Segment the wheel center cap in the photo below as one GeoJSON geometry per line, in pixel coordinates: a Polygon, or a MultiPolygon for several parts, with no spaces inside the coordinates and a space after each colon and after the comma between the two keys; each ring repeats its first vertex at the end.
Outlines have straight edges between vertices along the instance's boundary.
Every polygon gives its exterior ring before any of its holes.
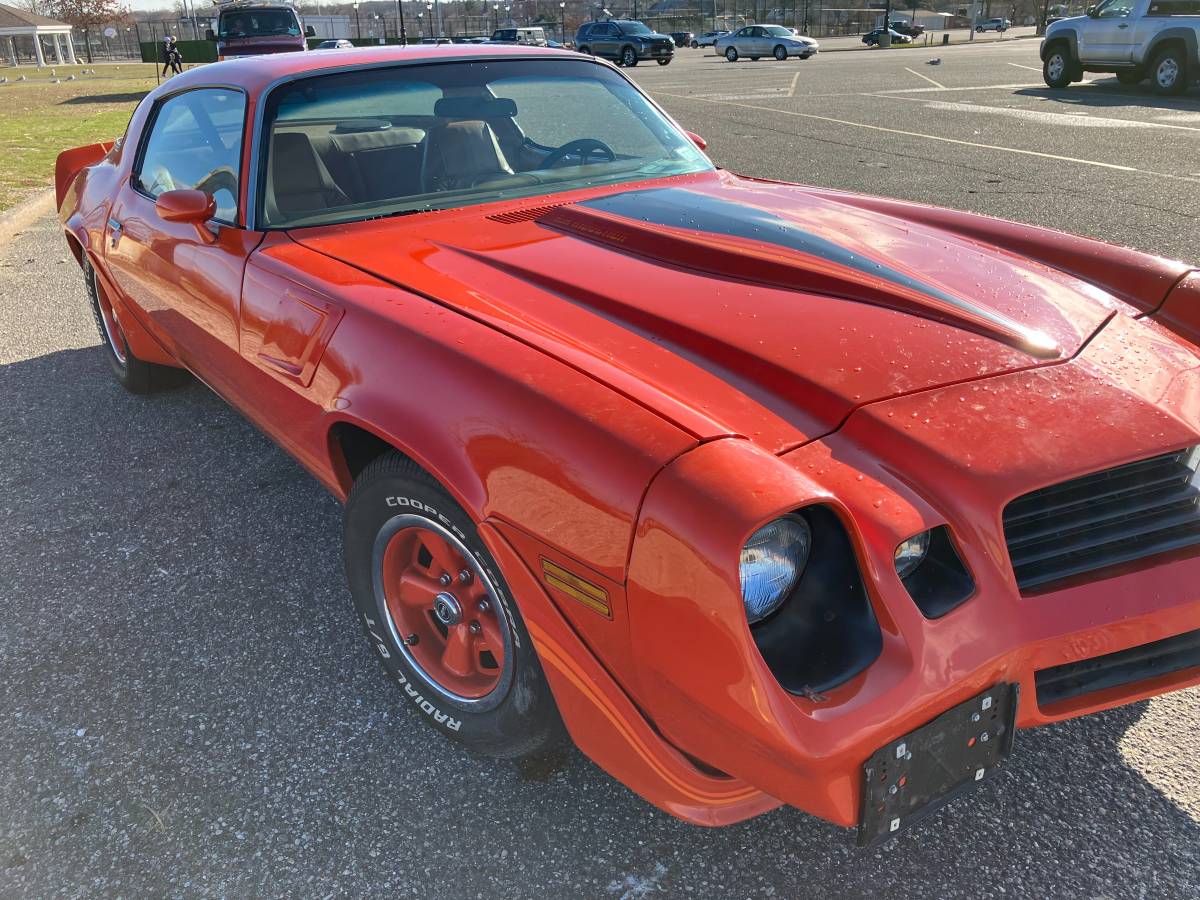
{"type": "Polygon", "coordinates": [[[435,616],[442,625],[449,627],[459,624],[462,620],[462,610],[460,604],[454,596],[448,593],[440,593],[435,597],[433,608],[435,616]]]}

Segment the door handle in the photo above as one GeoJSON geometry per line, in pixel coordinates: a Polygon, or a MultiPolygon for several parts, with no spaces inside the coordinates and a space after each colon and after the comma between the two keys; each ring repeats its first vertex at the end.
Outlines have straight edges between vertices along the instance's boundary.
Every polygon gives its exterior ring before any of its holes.
{"type": "Polygon", "coordinates": [[[1122,23],[1117,26],[1120,29],[1126,29],[1129,27],[1128,23],[1122,23]]]}
{"type": "Polygon", "coordinates": [[[110,218],[108,221],[108,226],[110,230],[111,244],[112,249],[116,248],[120,238],[123,226],[120,221],[110,218]]]}

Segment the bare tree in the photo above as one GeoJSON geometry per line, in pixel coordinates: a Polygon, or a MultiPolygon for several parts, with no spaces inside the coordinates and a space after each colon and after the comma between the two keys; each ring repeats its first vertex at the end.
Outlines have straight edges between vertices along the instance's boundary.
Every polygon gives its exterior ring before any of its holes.
{"type": "Polygon", "coordinates": [[[81,29],[83,34],[88,63],[93,62],[89,37],[89,30],[110,23],[126,19],[130,14],[128,9],[115,0],[32,0],[32,2],[40,2],[44,10],[44,14],[81,29]]]}

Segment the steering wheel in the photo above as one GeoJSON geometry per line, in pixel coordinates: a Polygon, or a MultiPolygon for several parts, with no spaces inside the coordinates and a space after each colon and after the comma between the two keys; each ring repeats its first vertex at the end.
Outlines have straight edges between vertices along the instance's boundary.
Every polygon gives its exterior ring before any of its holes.
{"type": "Polygon", "coordinates": [[[615,154],[609,146],[600,140],[589,138],[584,138],[571,141],[550,152],[541,164],[541,168],[551,168],[569,155],[574,154],[581,156],[580,165],[586,165],[592,153],[606,155],[608,163],[615,160],[615,154]]]}

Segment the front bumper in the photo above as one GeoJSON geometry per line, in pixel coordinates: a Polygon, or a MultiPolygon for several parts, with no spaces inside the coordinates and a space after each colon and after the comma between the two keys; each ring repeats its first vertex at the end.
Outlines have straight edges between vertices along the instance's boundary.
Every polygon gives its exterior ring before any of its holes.
{"type": "Polygon", "coordinates": [[[669,46],[651,46],[643,45],[639,46],[637,51],[639,60],[643,60],[667,58],[672,58],[676,49],[673,44],[669,46]]]}
{"type": "Polygon", "coordinates": [[[1200,442],[1200,369],[1194,349],[1166,334],[1136,338],[1155,365],[1131,377],[1125,358],[1139,324],[1118,315],[1075,361],[873,404],[856,412],[837,434],[775,459],[743,440],[712,441],[681,457],[656,480],[646,498],[630,564],[628,598],[633,657],[642,661],[634,692],[640,706],[670,744],[777,799],[839,824],[855,825],[861,817],[862,765],[878,749],[995,684],[1018,684],[1017,725],[1027,727],[1081,715],[1200,682],[1200,665],[1165,671],[1065,698],[1038,698],[1046,671],[1200,630],[1200,554],[1160,558],[1033,596],[1020,594],[1009,563],[1000,517],[1006,502],[1030,489],[1200,442]],[[785,693],[767,668],[744,621],[735,551],[755,526],[813,501],[832,507],[849,532],[882,634],[881,654],[863,672],[819,697],[785,693]],[[915,533],[947,523],[978,588],[971,599],[938,620],[925,619],[894,572],[894,547],[915,533]],[[1122,411],[1120,426],[1101,443],[1073,432],[1071,423],[1110,421],[1114,408],[1122,411]]]}

